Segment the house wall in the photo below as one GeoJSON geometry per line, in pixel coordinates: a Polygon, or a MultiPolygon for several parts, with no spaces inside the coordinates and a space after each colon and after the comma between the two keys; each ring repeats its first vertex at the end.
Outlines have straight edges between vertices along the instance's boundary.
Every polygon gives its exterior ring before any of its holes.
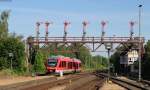
{"type": "Polygon", "coordinates": [[[135,50],[128,52],[128,64],[132,64],[136,61],[138,60],[138,52],[135,50]]]}
{"type": "Polygon", "coordinates": [[[138,60],[138,52],[135,50],[131,50],[133,51],[130,51],[125,55],[120,56],[120,64],[125,64],[129,65],[134,63],[134,62],[138,60]]]}

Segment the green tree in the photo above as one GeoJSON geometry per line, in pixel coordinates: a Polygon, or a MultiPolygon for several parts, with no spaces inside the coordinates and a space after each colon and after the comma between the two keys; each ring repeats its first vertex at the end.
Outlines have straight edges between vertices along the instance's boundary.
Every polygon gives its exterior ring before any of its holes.
{"type": "Polygon", "coordinates": [[[45,73],[45,69],[44,60],[43,53],[42,55],[41,51],[38,51],[35,57],[34,68],[35,72],[39,74],[45,73]]]}
{"type": "Polygon", "coordinates": [[[149,39],[145,46],[144,49],[145,47],[145,53],[142,60],[142,77],[146,79],[149,79],[150,81],[150,76],[149,78],[150,74],[150,69],[149,71],[150,65],[150,41],[149,39]]]}
{"type": "Polygon", "coordinates": [[[115,72],[118,73],[120,72],[120,53],[118,51],[116,52],[111,56],[110,61],[113,65],[114,67],[115,72]]]}
{"type": "Polygon", "coordinates": [[[108,64],[108,59],[102,56],[98,55],[92,57],[93,68],[98,69],[106,69],[106,68],[108,64]]]}
{"type": "Polygon", "coordinates": [[[9,57],[9,53],[13,53],[12,62],[13,70],[19,72],[24,72],[26,70],[25,65],[25,54],[24,52],[25,48],[24,44],[22,40],[22,36],[18,36],[15,34],[9,34],[8,36],[8,25],[9,11],[3,11],[0,16],[0,70],[5,69],[11,68],[10,67],[11,62],[10,64],[11,57],[9,57]]]}
{"type": "Polygon", "coordinates": [[[88,48],[84,46],[81,45],[83,44],[76,43],[71,46],[71,47],[75,49],[76,50],[78,51],[74,53],[76,58],[81,60],[81,61],[84,65],[87,59],[86,57],[91,57],[91,54],[88,48]]]}
{"type": "Polygon", "coordinates": [[[6,38],[8,34],[8,21],[9,15],[9,11],[3,11],[0,16],[0,38],[6,38]]]}
{"type": "Polygon", "coordinates": [[[25,67],[25,59],[24,46],[23,42],[22,42],[16,38],[9,37],[5,39],[0,39],[0,56],[1,60],[0,60],[2,64],[0,67],[2,68],[0,69],[9,68],[10,68],[10,60],[9,53],[13,53],[12,61],[13,69],[21,71],[24,71],[25,67]]]}

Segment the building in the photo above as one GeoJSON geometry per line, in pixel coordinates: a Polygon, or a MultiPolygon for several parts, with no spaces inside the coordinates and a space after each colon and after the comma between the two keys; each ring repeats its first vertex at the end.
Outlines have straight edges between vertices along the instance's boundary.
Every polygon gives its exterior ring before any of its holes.
{"type": "Polygon", "coordinates": [[[120,56],[120,64],[124,64],[129,65],[133,64],[134,62],[138,60],[138,54],[137,50],[131,50],[133,51],[129,51],[125,53],[122,53],[120,56]]]}
{"type": "Polygon", "coordinates": [[[123,72],[139,72],[137,71],[139,70],[135,69],[134,64],[134,62],[138,60],[138,51],[136,50],[132,50],[130,51],[121,53],[120,58],[120,62],[122,69],[123,72]]]}

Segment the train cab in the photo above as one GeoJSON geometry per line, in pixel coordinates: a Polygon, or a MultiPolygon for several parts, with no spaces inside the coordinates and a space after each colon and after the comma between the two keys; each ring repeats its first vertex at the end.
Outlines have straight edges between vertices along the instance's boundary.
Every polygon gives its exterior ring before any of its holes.
{"type": "Polygon", "coordinates": [[[57,58],[48,58],[46,66],[47,72],[51,72],[49,73],[55,72],[57,66],[58,60],[57,58]]]}

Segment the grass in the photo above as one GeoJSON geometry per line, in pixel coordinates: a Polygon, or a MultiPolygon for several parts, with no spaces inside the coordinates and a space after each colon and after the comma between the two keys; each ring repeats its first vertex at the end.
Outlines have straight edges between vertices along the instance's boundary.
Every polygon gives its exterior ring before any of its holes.
{"type": "Polygon", "coordinates": [[[14,73],[15,72],[9,69],[4,69],[0,71],[0,77],[1,79],[10,78],[14,76],[18,76],[16,75],[18,74],[14,73]]]}
{"type": "Polygon", "coordinates": [[[29,76],[27,72],[21,72],[16,70],[6,69],[2,69],[4,70],[0,70],[0,79],[4,79],[9,78],[20,76],[29,76]]]}

